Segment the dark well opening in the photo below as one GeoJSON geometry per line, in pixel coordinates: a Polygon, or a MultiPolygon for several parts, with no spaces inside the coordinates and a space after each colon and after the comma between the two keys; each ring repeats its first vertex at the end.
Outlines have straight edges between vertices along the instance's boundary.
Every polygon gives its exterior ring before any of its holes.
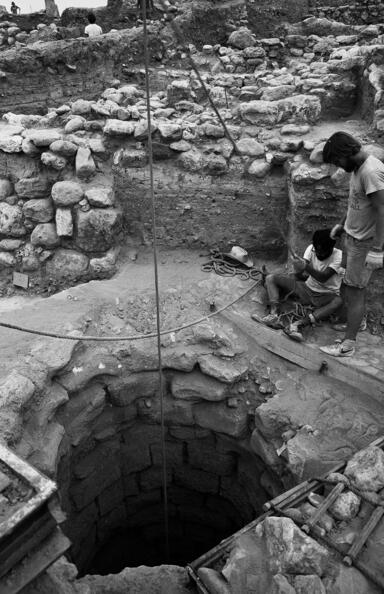
{"type": "Polygon", "coordinates": [[[166,426],[167,480],[170,558],[166,559],[162,481],[161,431],[159,425],[139,422],[117,433],[106,432],[111,412],[109,407],[99,418],[99,434],[94,431],[61,458],[58,474],[63,506],[68,518],[63,527],[72,542],[70,558],[78,567],[80,574],[91,573],[104,574],[120,572],[126,566],[171,564],[182,565],[192,561],[249,522],[261,513],[262,504],[269,498],[262,485],[268,485],[271,478],[258,457],[243,449],[236,440],[208,430],[189,426],[166,426]]]}

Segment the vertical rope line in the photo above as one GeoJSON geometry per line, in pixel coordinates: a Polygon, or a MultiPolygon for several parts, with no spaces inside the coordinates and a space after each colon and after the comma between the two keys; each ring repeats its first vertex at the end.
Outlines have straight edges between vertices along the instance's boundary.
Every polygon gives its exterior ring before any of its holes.
{"type": "Polygon", "coordinates": [[[146,103],[147,111],[148,137],[149,168],[150,174],[150,189],[152,220],[153,246],[154,271],[155,281],[156,305],[157,337],[157,344],[159,367],[160,405],[161,430],[162,470],[162,483],[164,514],[165,552],[166,562],[169,563],[169,537],[168,514],[167,473],[165,438],[164,413],[164,386],[162,370],[160,313],[160,299],[157,249],[156,220],[156,208],[154,192],[153,157],[153,149],[151,133],[150,91],[149,76],[149,56],[147,26],[146,4],[147,0],[141,0],[142,4],[144,42],[145,72],[146,103]]]}

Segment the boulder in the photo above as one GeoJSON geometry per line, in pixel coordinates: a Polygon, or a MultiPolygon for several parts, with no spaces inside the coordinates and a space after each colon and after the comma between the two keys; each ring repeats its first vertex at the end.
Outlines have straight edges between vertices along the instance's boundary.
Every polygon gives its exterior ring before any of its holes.
{"type": "Polygon", "coordinates": [[[86,179],[94,175],[96,171],[96,166],[92,156],[91,150],[88,148],[79,147],[77,151],[75,164],[76,170],[76,174],[79,179],[86,179]]]}
{"type": "Polygon", "coordinates": [[[23,215],[27,218],[40,223],[48,222],[52,220],[54,212],[52,200],[47,198],[40,199],[32,199],[27,201],[23,206],[23,215]]]}
{"type": "Polygon", "coordinates": [[[103,130],[104,134],[114,136],[130,136],[134,134],[136,125],[134,122],[123,121],[116,119],[109,119],[105,125],[103,130]]]}
{"type": "Polygon", "coordinates": [[[247,122],[255,125],[276,124],[278,120],[279,111],[277,103],[268,101],[255,100],[244,103],[240,103],[239,109],[242,119],[247,122]]]}
{"type": "Polygon", "coordinates": [[[255,40],[254,36],[250,30],[246,27],[242,27],[237,30],[231,33],[228,39],[228,45],[235,47],[239,49],[244,49],[248,47],[253,47],[255,44],[255,40]]]}
{"type": "Polygon", "coordinates": [[[309,575],[314,574],[321,577],[324,573],[329,561],[329,551],[320,545],[314,540],[299,529],[291,519],[283,517],[269,517],[256,527],[255,532],[264,541],[268,556],[269,568],[272,573],[281,573],[309,575]]]}
{"type": "Polygon", "coordinates": [[[321,102],[319,97],[314,95],[296,95],[276,101],[278,108],[278,121],[283,122],[288,120],[294,123],[314,123],[319,120],[321,113],[321,102]]]}
{"type": "Polygon", "coordinates": [[[171,392],[173,397],[183,399],[195,401],[204,400],[212,401],[216,402],[224,400],[226,397],[227,386],[223,383],[198,371],[193,371],[187,374],[177,372],[173,375],[171,383],[171,392]]]}
{"type": "Polygon", "coordinates": [[[384,487],[384,453],[382,449],[376,446],[372,446],[358,452],[351,458],[347,464],[344,474],[349,478],[351,482],[357,489],[376,492],[384,487]]]}
{"type": "Polygon", "coordinates": [[[276,86],[268,87],[261,89],[261,94],[260,99],[267,101],[275,101],[289,97],[293,95],[295,91],[295,87],[292,85],[282,85],[276,86]]]}
{"type": "Polygon", "coordinates": [[[58,207],[55,214],[56,232],[59,237],[71,237],[73,234],[73,223],[71,209],[67,208],[58,207]]]}
{"type": "Polygon", "coordinates": [[[0,150],[7,153],[15,153],[22,152],[22,146],[23,140],[22,136],[5,136],[1,135],[0,140],[0,150]]]}
{"type": "Polygon", "coordinates": [[[10,205],[4,202],[0,203],[0,234],[4,235],[8,235],[12,237],[20,237],[26,234],[26,230],[23,224],[23,215],[22,210],[19,206],[15,205],[10,205]]]}
{"type": "Polygon", "coordinates": [[[167,96],[167,104],[171,106],[175,105],[180,101],[184,100],[188,101],[192,100],[192,92],[190,82],[189,80],[177,80],[168,85],[166,90],[167,96]]]}
{"type": "Polygon", "coordinates": [[[33,230],[31,236],[31,241],[32,245],[36,246],[40,246],[48,249],[57,246],[59,242],[59,239],[56,232],[56,228],[54,223],[39,223],[33,230]]]}
{"type": "Polygon", "coordinates": [[[40,154],[40,149],[28,138],[23,138],[22,145],[22,152],[28,155],[33,155],[40,154]]]}
{"type": "Polygon", "coordinates": [[[60,181],[55,183],[52,187],[52,198],[56,206],[70,206],[79,202],[83,197],[84,193],[82,187],[77,182],[67,181],[60,181]]]}
{"type": "Polygon", "coordinates": [[[252,138],[242,138],[237,141],[236,145],[239,152],[243,155],[254,157],[259,157],[263,155],[265,151],[264,146],[252,138]]]}
{"type": "Polygon", "coordinates": [[[116,272],[116,264],[118,253],[118,249],[112,248],[103,256],[98,258],[91,258],[89,264],[90,272],[94,275],[105,277],[108,277],[112,275],[116,272]]]}
{"type": "Polygon", "coordinates": [[[90,113],[91,113],[91,107],[93,102],[91,101],[86,100],[82,99],[78,99],[72,103],[71,108],[72,113],[78,115],[86,115],[90,113]]]}
{"type": "Polygon", "coordinates": [[[182,129],[181,125],[166,121],[160,121],[158,124],[158,129],[163,139],[171,141],[179,141],[182,137],[182,129]]]}
{"type": "Polygon", "coordinates": [[[113,160],[113,164],[123,168],[133,167],[136,168],[145,167],[148,162],[148,155],[146,151],[141,149],[127,148],[126,149],[120,148],[114,155],[113,160]]]}
{"type": "Polygon", "coordinates": [[[203,161],[203,154],[196,148],[194,147],[189,150],[182,153],[179,157],[179,161],[185,170],[193,172],[200,171],[202,167],[203,161]]]}
{"type": "Polygon", "coordinates": [[[78,247],[86,251],[93,252],[100,252],[105,251],[112,247],[116,241],[116,236],[120,230],[122,221],[121,212],[115,209],[109,208],[103,209],[91,209],[87,212],[77,211],[76,216],[76,226],[77,230],[76,237],[76,243],[78,247]]]}
{"type": "Polygon", "coordinates": [[[84,128],[85,121],[86,121],[84,117],[80,116],[75,116],[70,119],[66,124],[64,128],[64,132],[67,134],[71,134],[79,130],[83,130],[84,128]]]}
{"type": "Polygon", "coordinates": [[[29,130],[27,137],[30,141],[32,141],[35,146],[40,147],[46,147],[52,144],[55,140],[60,140],[62,136],[60,132],[56,130],[52,129],[37,129],[35,130],[29,130]]]}
{"type": "Polygon", "coordinates": [[[52,152],[60,154],[66,157],[70,157],[76,154],[78,149],[77,145],[67,140],[57,140],[52,143],[49,147],[52,152]]]}
{"type": "Polygon", "coordinates": [[[88,260],[87,256],[73,250],[67,249],[58,249],[47,263],[46,268],[47,274],[51,275],[57,278],[77,278],[86,272],[88,265],[88,260]]]}
{"type": "Polygon", "coordinates": [[[113,206],[114,202],[114,190],[110,187],[104,187],[101,186],[97,187],[92,187],[85,190],[85,197],[88,201],[91,206],[100,208],[104,208],[108,207],[113,206]]]}
{"type": "Polygon", "coordinates": [[[271,169],[271,164],[267,162],[263,159],[259,159],[252,161],[252,162],[248,169],[248,174],[252,175],[258,178],[262,178],[266,176],[269,172],[271,169]]]}
{"type": "Polygon", "coordinates": [[[0,269],[8,268],[10,267],[14,267],[16,264],[16,258],[12,254],[8,252],[4,252],[0,251],[0,269]]]}
{"type": "MultiPolygon", "coordinates": [[[[137,122],[135,127],[134,136],[136,140],[141,141],[147,139],[149,135],[148,121],[145,119],[143,119],[138,122],[137,122]]],[[[157,129],[157,123],[152,120],[151,123],[151,134],[153,134],[157,129]]]]}
{"type": "Polygon", "coordinates": [[[22,178],[15,183],[15,191],[19,197],[24,199],[37,198],[41,198],[49,196],[51,185],[50,181],[45,177],[41,176],[41,177],[22,178]]]}
{"type": "Polygon", "coordinates": [[[13,195],[13,184],[7,179],[0,179],[0,201],[2,201],[9,196],[13,195]]]}
{"type": "Polygon", "coordinates": [[[64,157],[56,154],[50,151],[41,153],[41,159],[42,163],[48,167],[52,167],[54,169],[59,171],[65,168],[67,161],[64,157]]]}

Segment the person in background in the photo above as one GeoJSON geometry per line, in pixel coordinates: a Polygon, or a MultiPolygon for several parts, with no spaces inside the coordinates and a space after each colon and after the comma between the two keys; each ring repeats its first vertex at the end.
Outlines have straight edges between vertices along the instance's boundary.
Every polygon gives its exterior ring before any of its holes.
{"type": "Polygon", "coordinates": [[[345,233],[343,250],[345,258],[345,276],[343,280],[347,313],[347,321],[344,338],[341,342],[319,348],[322,352],[337,357],[349,357],[355,353],[357,332],[361,329],[365,311],[366,289],[373,270],[383,267],[384,221],[384,165],[380,160],[364,151],[359,141],[346,132],[336,132],[326,142],[323,149],[323,161],[342,168],[347,172],[351,173],[347,214],[331,231],[331,238],[345,233]]]}
{"type": "Polygon", "coordinates": [[[102,35],[102,28],[98,25],[96,23],[96,17],[93,13],[89,13],[87,18],[88,18],[89,23],[85,28],[84,32],[88,37],[92,37],[102,35]]]}
{"type": "Polygon", "coordinates": [[[13,2],[12,0],[10,9],[12,14],[15,15],[19,14],[20,12],[20,8],[16,5],[14,1],[13,2]]]}
{"type": "Polygon", "coordinates": [[[302,328],[327,318],[337,310],[343,304],[340,295],[341,277],[340,273],[342,257],[342,253],[340,249],[335,248],[336,241],[330,237],[330,229],[323,229],[314,231],[312,242],[306,249],[302,258],[295,256],[293,263],[296,275],[292,275],[284,273],[276,273],[267,275],[265,283],[270,306],[270,312],[267,316],[261,317],[256,314],[251,315],[253,319],[274,328],[282,328],[279,317],[279,307],[280,293],[291,294],[297,297],[301,304],[313,306],[314,310],[302,319],[292,323],[285,331],[289,337],[299,342],[303,341],[302,328]],[[306,280],[300,280],[305,273],[307,276],[306,280]]]}
{"type": "Polygon", "coordinates": [[[138,19],[142,18],[143,4],[144,1],[146,2],[145,7],[146,5],[146,17],[150,17],[154,10],[153,0],[142,0],[137,0],[136,13],[136,18],[138,19]]]}

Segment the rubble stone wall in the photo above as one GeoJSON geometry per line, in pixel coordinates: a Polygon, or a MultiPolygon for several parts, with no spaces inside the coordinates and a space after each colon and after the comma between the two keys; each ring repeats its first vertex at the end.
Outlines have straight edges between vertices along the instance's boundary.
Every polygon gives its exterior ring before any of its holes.
{"type": "Polygon", "coordinates": [[[355,24],[359,25],[364,24],[376,24],[384,21],[384,3],[380,0],[360,0],[359,2],[349,3],[349,4],[337,2],[330,2],[326,5],[320,5],[310,8],[309,13],[317,17],[323,17],[342,22],[346,24],[355,24]]]}

